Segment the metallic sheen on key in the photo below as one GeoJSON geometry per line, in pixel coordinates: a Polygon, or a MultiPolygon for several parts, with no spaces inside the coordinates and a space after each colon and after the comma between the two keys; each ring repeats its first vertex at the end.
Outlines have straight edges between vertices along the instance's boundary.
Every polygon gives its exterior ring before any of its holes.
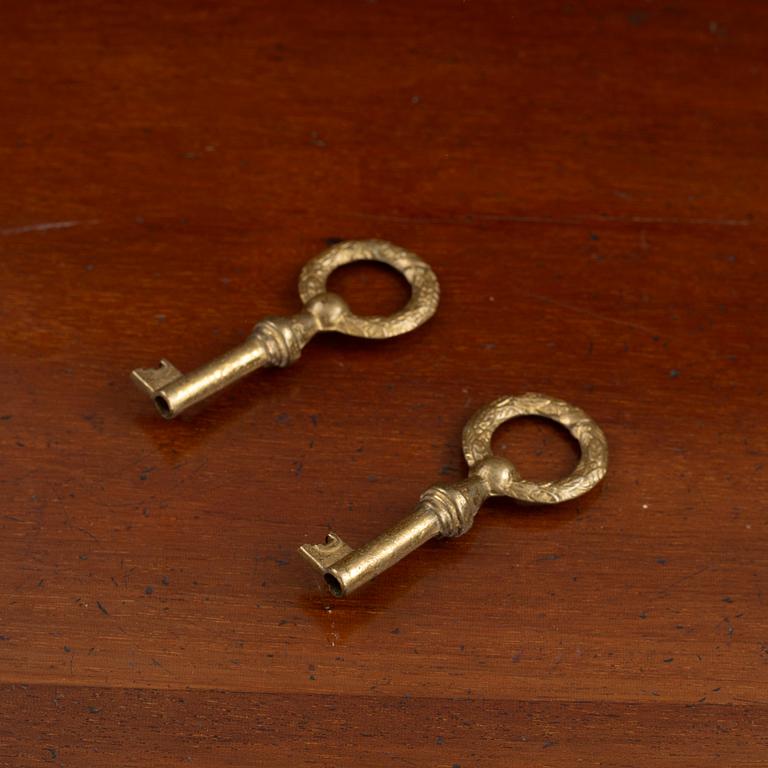
{"type": "Polygon", "coordinates": [[[332,594],[338,597],[350,594],[433,537],[457,537],[469,530],[484,500],[491,496],[506,496],[523,503],[552,504],[575,498],[589,491],[602,480],[607,471],[608,451],[605,437],[599,426],[582,410],[563,401],[535,393],[499,398],[474,414],[463,429],[463,451],[470,470],[467,478],[453,485],[430,487],[422,496],[414,511],[388,530],[357,550],[353,550],[334,533],[328,533],[325,543],[316,545],[304,544],[299,550],[314,568],[321,573],[332,594]],[[578,442],[581,453],[577,467],[568,477],[556,481],[536,483],[522,479],[512,463],[505,458],[494,456],[490,448],[493,432],[504,422],[520,416],[538,416],[550,419],[564,426],[578,442]]]}
{"type": "Polygon", "coordinates": [[[264,366],[286,367],[298,359],[304,346],[318,331],[335,331],[362,338],[385,339],[411,331],[424,323],[435,313],[439,300],[439,287],[437,279],[430,267],[416,255],[388,242],[378,240],[346,241],[336,244],[308,262],[304,267],[299,278],[299,293],[304,305],[300,313],[291,318],[271,317],[258,322],[245,342],[189,374],[183,374],[166,359],[161,359],[158,367],[135,369],[132,374],[133,381],[151,397],[161,415],[169,419],[246,375],[264,366]],[[349,263],[372,260],[387,264],[400,271],[411,286],[411,297],[405,307],[389,317],[354,315],[341,297],[326,290],[327,279],[336,268],[349,263]]]}

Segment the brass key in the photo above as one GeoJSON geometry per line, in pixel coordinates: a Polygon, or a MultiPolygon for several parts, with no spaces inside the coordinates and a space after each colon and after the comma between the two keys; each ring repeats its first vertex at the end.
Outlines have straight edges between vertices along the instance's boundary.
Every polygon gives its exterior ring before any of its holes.
{"type": "Polygon", "coordinates": [[[436,536],[457,537],[469,530],[484,500],[491,496],[506,496],[523,503],[554,504],[578,497],[591,489],[601,481],[607,470],[608,450],[604,434],[598,425],[582,410],[565,402],[539,394],[529,393],[519,396],[503,397],[480,409],[468,421],[463,430],[463,452],[470,469],[467,479],[450,486],[433,486],[423,493],[414,511],[391,528],[359,549],[353,550],[334,533],[329,533],[324,544],[302,546],[299,551],[322,575],[332,594],[338,597],[348,595],[393,565],[422,544],[436,536]],[[564,426],[578,442],[581,454],[577,467],[568,477],[555,481],[537,483],[523,480],[511,462],[492,453],[491,442],[493,433],[503,422],[519,416],[538,416],[550,419],[564,426]]]}
{"type": "Polygon", "coordinates": [[[307,263],[300,274],[298,289],[304,306],[300,313],[291,318],[271,317],[259,322],[245,342],[186,376],[165,359],[161,359],[158,367],[136,369],[131,373],[135,383],[151,397],[161,415],[169,419],[249,373],[265,366],[287,367],[298,359],[304,346],[319,331],[335,331],[358,337],[377,339],[389,338],[411,331],[424,323],[435,313],[439,299],[439,287],[437,279],[430,267],[416,255],[388,242],[377,240],[343,242],[331,247],[307,263]],[[405,307],[389,317],[354,315],[340,296],[326,291],[327,278],[337,267],[354,262],[368,260],[383,262],[400,271],[411,286],[411,297],[405,307]]]}

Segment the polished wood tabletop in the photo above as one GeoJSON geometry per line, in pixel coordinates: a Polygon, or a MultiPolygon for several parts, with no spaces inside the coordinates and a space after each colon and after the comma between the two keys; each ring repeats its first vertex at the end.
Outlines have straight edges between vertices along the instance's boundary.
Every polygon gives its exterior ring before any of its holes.
{"type": "MultiPolygon", "coordinates": [[[[211,2],[7,1],[0,7],[0,162],[0,766],[365,766],[738,767],[768,765],[768,555],[766,390],[768,327],[768,9],[754,2],[509,2],[505,0],[211,2]],[[584,408],[607,433],[611,462],[603,485],[579,499],[546,509],[494,498],[462,538],[432,541],[348,599],[333,599],[296,550],[334,530],[358,546],[410,511],[426,487],[464,477],[461,428],[476,409],[501,395],[540,391],[584,408]],[[414,332],[383,342],[322,333],[290,368],[262,370],[173,421],[162,420],[128,375],[165,357],[188,371],[244,339],[259,318],[298,311],[297,276],[306,261],[338,239],[383,238],[413,251],[434,267],[443,291],[436,317],[414,332]]],[[[528,478],[554,479],[570,471],[579,452],[564,432],[534,418],[502,426],[493,445],[528,478]]],[[[407,285],[387,267],[351,266],[334,273],[330,284],[360,313],[390,313],[408,299],[407,285]]]]}

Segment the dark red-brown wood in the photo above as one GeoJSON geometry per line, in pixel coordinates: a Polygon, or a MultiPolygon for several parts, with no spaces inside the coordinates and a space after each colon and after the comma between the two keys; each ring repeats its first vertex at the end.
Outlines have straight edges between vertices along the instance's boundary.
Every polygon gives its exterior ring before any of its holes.
{"type": "MultiPolygon", "coordinates": [[[[462,766],[762,766],[768,763],[768,556],[766,390],[768,223],[768,13],[760,3],[340,2],[11,2],[0,8],[0,324],[0,765],[5,766],[462,766]],[[466,537],[430,544],[346,602],[332,600],[301,561],[295,548],[333,528],[357,545],[408,511],[428,484],[461,477],[460,429],[474,409],[500,395],[533,390],[552,394],[585,408],[608,433],[612,461],[603,488],[580,500],[547,510],[490,502],[466,537]],[[242,339],[257,318],[296,311],[298,270],[332,238],[384,237],[417,252],[435,268],[444,291],[438,314],[425,328],[386,343],[319,337],[291,369],[259,373],[172,424],[161,420],[127,378],[131,369],[166,357],[187,370],[242,339]]],[[[495,443],[531,477],[553,477],[573,464],[574,449],[555,429],[529,421],[505,428],[495,443]]],[[[333,282],[362,311],[388,311],[404,298],[406,289],[383,270],[350,267],[333,282]]]]}

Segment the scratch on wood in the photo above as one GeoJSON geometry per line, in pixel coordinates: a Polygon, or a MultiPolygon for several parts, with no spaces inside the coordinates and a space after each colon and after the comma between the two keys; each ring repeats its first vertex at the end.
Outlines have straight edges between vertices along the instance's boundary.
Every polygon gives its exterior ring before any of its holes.
{"type": "Polygon", "coordinates": [[[95,224],[99,220],[89,220],[81,221],[72,220],[68,221],[46,222],[15,227],[0,229],[0,236],[10,236],[35,232],[40,232],[61,229],[66,229],[88,224],[95,224]]]}

